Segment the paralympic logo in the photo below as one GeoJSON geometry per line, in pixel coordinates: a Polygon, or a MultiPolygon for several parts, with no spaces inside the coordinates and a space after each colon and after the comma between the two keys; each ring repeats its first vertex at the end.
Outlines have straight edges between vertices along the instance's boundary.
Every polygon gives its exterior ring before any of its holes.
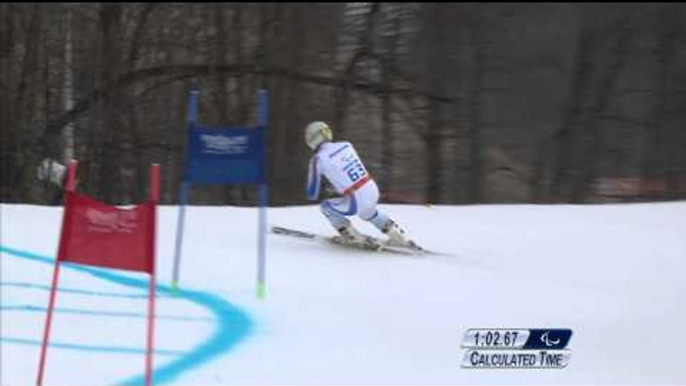
{"type": "Polygon", "coordinates": [[[560,339],[558,338],[557,340],[553,341],[549,338],[549,335],[550,331],[546,331],[541,337],[541,341],[548,347],[552,347],[557,345],[560,343],[560,339]]]}
{"type": "Polygon", "coordinates": [[[572,329],[529,329],[531,334],[523,348],[526,349],[548,349],[557,350],[564,349],[569,342],[572,335],[572,329]]]}

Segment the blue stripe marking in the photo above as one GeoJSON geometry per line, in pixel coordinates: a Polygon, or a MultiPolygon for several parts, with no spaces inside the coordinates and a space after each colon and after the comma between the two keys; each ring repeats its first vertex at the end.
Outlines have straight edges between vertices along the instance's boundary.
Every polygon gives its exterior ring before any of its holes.
{"type": "Polygon", "coordinates": [[[345,216],[349,216],[354,215],[357,211],[357,206],[356,201],[354,195],[350,195],[350,206],[348,210],[349,211],[342,211],[338,209],[332,204],[331,205],[331,200],[326,200],[322,202],[322,205],[324,205],[325,209],[329,209],[334,212],[341,215],[345,216]]]}
{"type": "MultiPolygon", "coordinates": [[[[50,342],[47,346],[61,349],[74,350],[103,353],[124,354],[131,354],[144,355],[147,351],[139,348],[123,347],[114,347],[94,346],[65,343],[50,342]]],[[[23,339],[17,338],[10,338],[0,337],[0,342],[5,343],[36,346],[41,346],[42,342],[38,340],[23,339]]],[[[180,356],[186,354],[186,351],[170,350],[164,350],[154,349],[154,355],[169,356],[180,356]]]]}
{"type": "Polygon", "coordinates": [[[309,183],[307,191],[307,198],[310,200],[316,200],[319,194],[319,188],[321,183],[320,180],[320,176],[317,169],[317,165],[318,157],[315,157],[312,162],[312,168],[310,171],[309,179],[309,183]]]}
{"type": "Polygon", "coordinates": [[[370,219],[365,219],[365,221],[371,221],[378,216],[378,210],[375,210],[375,211],[374,215],[369,218],[370,219]]]}
{"type": "MultiPolygon", "coordinates": [[[[192,302],[209,310],[216,320],[216,327],[211,336],[186,354],[161,366],[156,367],[153,372],[153,380],[156,385],[169,383],[185,373],[207,363],[234,348],[252,334],[254,329],[253,322],[245,312],[217,296],[198,291],[180,289],[177,293],[178,297],[192,302]]],[[[90,274],[95,277],[122,285],[137,288],[148,292],[148,279],[143,280],[128,277],[104,269],[64,263],[63,267],[77,271],[90,274]]],[[[0,245],[0,252],[45,264],[54,265],[54,258],[44,256],[0,245]]],[[[145,384],[145,374],[143,373],[129,378],[117,384],[129,386],[145,384]]],[[[162,294],[171,295],[171,287],[158,284],[157,289],[158,296],[162,294]]],[[[40,341],[35,344],[40,345],[40,341]]]]}
{"type": "MultiPolygon", "coordinates": [[[[102,316],[120,318],[126,318],[147,319],[147,314],[142,313],[124,312],[116,312],[96,310],[89,310],[65,308],[56,308],[52,309],[54,313],[63,314],[74,314],[90,316],[102,316]]],[[[0,311],[5,311],[28,312],[45,314],[47,312],[47,308],[30,305],[16,305],[12,306],[4,306],[0,307],[0,311]]],[[[156,320],[171,320],[178,321],[201,322],[214,322],[212,318],[177,316],[167,316],[156,314],[155,317],[156,320]]],[[[4,283],[0,282],[0,286],[4,286],[4,283]]],[[[61,292],[59,288],[57,292],[61,292]]]]}
{"type": "MultiPolygon", "coordinates": [[[[148,299],[148,294],[126,294],[106,292],[87,291],[87,290],[64,288],[61,287],[57,290],[62,293],[68,293],[86,296],[121,298],[138,299],[148,299]]],[[[32,289],[36,289],[46,291],[50,291],[52,287],[45,285],[39,285],[31,283],[13,282],[0,282],[3,286],[23,288],[32,289]]],[[[1,246],[0,251],[4,252],[1,246]]],[[[67,263],[62,263],[66,265],[67,263]]]]}
{"type": "Polygon", "coordinates": [[[330,158],[332,158],[350,146],[349,144],[346,144],[344,145],[329,155],[330,158]]]}

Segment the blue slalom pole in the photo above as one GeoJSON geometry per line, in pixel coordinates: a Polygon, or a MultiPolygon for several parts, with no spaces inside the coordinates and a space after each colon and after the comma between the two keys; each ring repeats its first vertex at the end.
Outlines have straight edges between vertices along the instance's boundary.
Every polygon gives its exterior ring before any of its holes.
{"type": "Polygon", "coordinates": [[[267,163],[266,156],[266,134],[268,119],[268,93],[264,88],[258,91],[258,115],[259,125],[264,132],[264,136],[262,164],[263,181],[259,184],[258,201],[259,206],[258,219],[258,259],[257,282],[257,295],[258,299],[264,299],[266,292],[266,244],[267,222],[268,190],[268,186],[266,182],[266,167],[267,163]]]}
{"type": "Polygon", "coordinates": [[[266,234],[268,195],[268,188],[267,184],[259,184],[259,201],[258,236],[258,267],[257,290],[257,295],[259,299],[264,299],[266,292],[266,234]]]}
{"type": "Polygon", "coordinates": [[[189,99],[188,110],[188,125],[195,125],[198,120],[198,113],[199,95],[199,91],[197,88],[193,88],[190,93],[189,99]]]}
{"type": "MultiPolygon", "coordinates": [[[[185,180],[185,174],[179,201],[179,209],[177,221],[177,226],[173,272],[171,287],[175,293],[178,289],[178,285],[180,270],[180,262],[182,250],[184,230],[186,205],[188,201],[190,192],[190,182],[185,180]]],[[[188,122],[189,128],[193,126],[197,123],[198,119],[199,89],[193,88],[190,93],[188,104],[188,122]]],[[[188,152],[185,156],[188,157],[188,152]]]]}
{"type": "Polygon", "coordinates": [[[179,202],[179,209],[177,221],[177,226],[174,261],[173,274],[171,286],[175,293],[178,289],[178,285],[180,265],[180,260],[183,242],[186,205],[188,200],[190,189],[190,183],[186,182],[183,183],[179,202]]]}

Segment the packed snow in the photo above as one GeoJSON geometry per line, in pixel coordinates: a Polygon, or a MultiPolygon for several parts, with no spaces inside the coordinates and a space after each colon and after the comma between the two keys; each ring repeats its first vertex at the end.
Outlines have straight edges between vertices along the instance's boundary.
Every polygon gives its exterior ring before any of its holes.
{"type": "MultiPolygon", "coordinates": [[[[682,353],[686,343],[686,202],[607,205],[506,205],[438,206],[380,205],[420,244],[442,255],[416,257],[370,252],[271,234],[267,238],[267,291],[265,300],[256,299],[257,251],[257,212],[256,208],[190,206],[187,211],[179,294],[170,293],[177,207],[159,207],[157,293],[154,384],[181,385],[261,384],[608,384],[686,384],[682,353]],[[460,344],[469,328],[572,328],[569,365],[561,369],[468,369],[461,366],[465,350],[460,344]]],[[[148,280],[146,275],[63,263],[59,284],[44,383],[66,385],[143,385],[148,280]]],[[[1,204],[0,270],[1,309],[0,342],[0,385],[35,384],[62,213],[62,208],[1,204]]],[[[316,206],[269,208],[268,223],[328,235],[334,233],[316,206]]],[[[367,234],[382,237],[374,227],[355,218],[354,224],[367,234]]]]}

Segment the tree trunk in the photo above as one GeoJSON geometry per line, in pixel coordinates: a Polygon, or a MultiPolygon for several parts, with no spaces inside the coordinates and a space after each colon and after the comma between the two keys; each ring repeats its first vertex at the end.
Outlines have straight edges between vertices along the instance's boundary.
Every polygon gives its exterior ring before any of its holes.
{"type": "Polygon", "coordinates": [[[470,22],[470,31],[472,47],[472,58],[471,75],[472,83],[470,89],[469,118],[469,130],[468,134],[470,166],[471,166],[469,182],[469,201],[473,203],[481,202],[482,198],[482,180],[483,172],[481,151],[483,146],[482,142],[480,113],[481,111],[481,100],[483,85],[483,72],[484,58],[481,25],[481,7],[477,4],[474,9],[470,22]]]}
{"type": "Polygon", "coordinates": [[[642,197],[651,200],[667,198],[660,191],[659,187],[665,183],[668,191],[678,192],[678,185],[671,176],[670,172],[675,165],[679,165],[679,161],[670,150],[674,147],[669,142],[679,143],[677,136],[668,135],[668,124],[665,119],[674,108],[673,86],[674,78],[673,70],[679,41],[679,33],[678,8],[671,5],[663,5],[660,14],[659,32],[655,49],[657,66],[655,71],[656,79],[655,97],[650,110],[650,124],[644,132],[642,166],[642,197]]]}
{"type": "MultiPolygon", "coordinates": [[[[572,76],[569,82],[569,92],[560,127],[554,138],[554,153],[555,161],[549,190],[547,194],[548,198],[556,202],[568,200],[564,189],[569,178],[570,166],[574,156],[575,145],[575,131],[582,118],[584,107],[584,102],[587,98],[591,67],[590,59],[594,36],[586,25],[585,20],[581,20],[580,33],[576,48],[572,76]]],[[[585,17],[582,12],[582,19],[585,17]]]]}
{"type": "Polygon", "coordinates": [[[584,121],[582,134],[583,138],[581,157],[576,162],[582,164],[575,175],[571,198],[572,202],[579,203],[588,198],[597,172],[597,164],[602,151],[605,147],[605,136],[604,127],[601,121],[601,115],[605,112],[611,101],[613,91],[616,87],[621,70],[626,62],[626,56],[629,50],[635,28],[633,15],[631,7],[618,27],[619,35],[610,53],[610,63],[596,93],[597,97],[593,108],[588,115],[588,120],[584,121]]]}

